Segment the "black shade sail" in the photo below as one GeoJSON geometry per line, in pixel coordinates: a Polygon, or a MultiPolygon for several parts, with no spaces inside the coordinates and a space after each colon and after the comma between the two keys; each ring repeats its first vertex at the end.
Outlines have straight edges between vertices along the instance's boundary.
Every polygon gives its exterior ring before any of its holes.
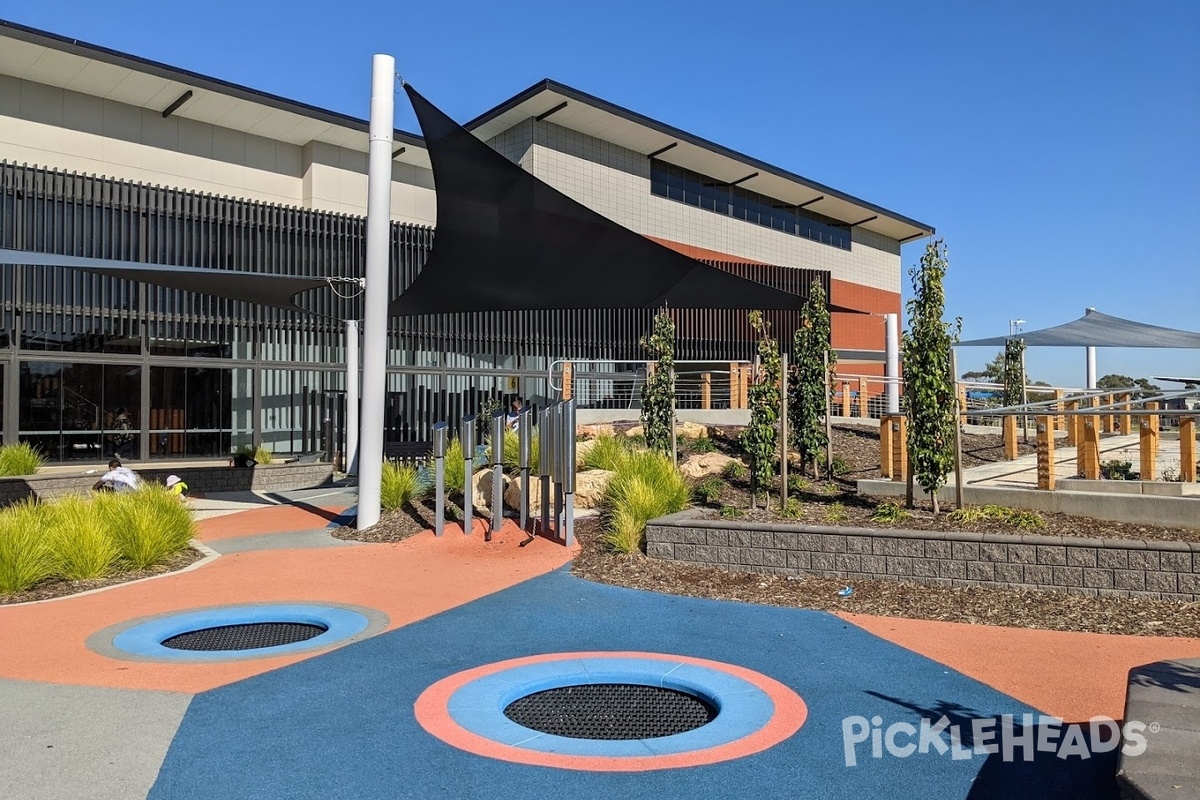
{"type": "Polygon", "coordinates": [[[0,248],[0,265],[79,269],[90,273],[142,282],[167,288],[198,292],[233,300],[297,311],[306,311],[294,303],[294,297],[301,292],[327,285],[328,279],[313,277],[298,277],[207,268],[177,266],[52,254],[0,248]]]}
{"type": "Polygon", "coordinates": [[[406,84],[432,162],[437,204],[437,224],[432,249],[421,272],[389,307],[394,316],[458,312],[630,308],[799,309],[804,298],[709,266],[654,242],[610,220],[542,182],[457,124],[406,84]]]}
{"type": "Polygon", "coordinates": [[[1084,317],[1059,326],[1011,335],[959,342],[957,346],[1003,346],[1008,339],[1019,338],[1028,346],[1094,347],[1200,349],[1200,333],[1177,330],[1128,320],[1089,310],[1084,317]]]}

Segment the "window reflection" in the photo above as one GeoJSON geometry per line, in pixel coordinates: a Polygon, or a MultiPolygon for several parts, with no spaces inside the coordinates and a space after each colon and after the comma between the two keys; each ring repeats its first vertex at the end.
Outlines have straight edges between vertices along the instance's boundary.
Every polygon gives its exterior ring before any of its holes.
{"type": "Polygon", "coordinates": [[[777,200],[662,161],[651,160],[651,194],[687,204],[839,248],[849,250],[851,246],[850,226],[830,218],[789,205],[777,200]]]}
{"type": "Polygon", "coordinates": [[[101,460],[112,457],[132,458],[136,457],[141,368],[135,365],[127,365],[23,361],[20,365],[20,439],[36,446],[51,460],[101,460]]]}

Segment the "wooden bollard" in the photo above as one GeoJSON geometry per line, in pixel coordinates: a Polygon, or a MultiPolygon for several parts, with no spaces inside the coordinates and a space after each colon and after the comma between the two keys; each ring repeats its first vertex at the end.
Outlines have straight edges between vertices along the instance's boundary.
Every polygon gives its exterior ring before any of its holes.
{"type": "MultiPolygon", "coordinates": [[[[1064,392],[1056,389],[1054,392],[1055,403],[1054,408],[1059,411],[1064,410],[1065,406],[1063,402],[1064,392]]],[[[1065,417],[1061,415],[1053,416],[1054,430],[1063,430],[1065,427],[1065,417]]]]}
{"type": "Polygon", "coordinates": [[[962,425],[968,424],[967,415],[968,406],[967,403],[967,393],[965,385],[960,384],[956,384],[957,388],[957,394],[959,406],[959,424],[962,425]]]}
{"type": "Polygon", "coordinates": [[[1114,396],[1110,394],[1103,397],[1103,404],[1110,407],[1108,413],[1101,416],[1101,433],[1114,433],[1114,418],[1111,407],[1114,401],[1114,396]]]}
{"type": "Polygon", "coordinates": [[[1036,417],[1037,441],[1037,485],[1039,490],[1046,490],[1053,491],[1055,487],[1055,463],[1054,459],[1055,443],[1054,431],[1056,417],[1047,415],[1036,417]]]}
{"type": "MultiPolygon", "coordinates": [[[[1147,414],[1140,417],[1139,444],[1139,462],[1140,481],[1152,481],[1156,479],[1159,432],[1158,425],[1158,414],[1147,414]]],[[[1158,409],[1158,404],[1154,402],[1149,402],[1145,404],[1146,411],[1154,411],[1158,409]]]]}
{"type": "Polygon", "coordinates": [[[1002,417],[1002,433],[1004,453],[1005,460],[1016,460],[1019,455],[1017,429],[1017,418],[1013,415],[1006,415],[1002,417]]]}
{"type": "MultiPolygon", "coordinates": [[[[1077,446],[1079,439],[1077,421],[1081,418],[1077,415],[1067,415],[1065,418],[1065,428],[1067,433],[1066,442],[1066,447],[1073,447],[1077,446]]],[[[1077,400],[1064,401],[1064,410],[1069,411],[1078,411],[1079,405],[1077,400]]]]}
{"type": "Polygon", "coordinates": [[[1088,480],[1098,480],[1100,476],[1099,457],[1099,436],[1100,430],[1099,417],[1095,415],[1079,416],[1080,422],[1080,442],[1076,452],[1077,474],[1088,480]]]}
{"type": "Polygon", "coordinates": [[[858,417],[865,418],[869,416],[868,409],[868,386],[866,378],[858,378],[858,417]]]}
{"type": "Polygon", "coordinates": [[[745,409],[749,407],[749,388],[752,378],[753,366],[750,364],[744,364],[740,366],[739,377],[739,388],[740,408],[745,409]]]}
{"type": "Polygon", "coordinates": [[[571,399],[573,395],[573,364],[568,361],[563,363],[562,372],[562,395],[561,399],[565,401],[571,399]]]}
{"type": "Polygon", "coordinates": [[[842,394],[841,402],[842,410],[842,416],[848,418],[851,416],[852,399],[850,389],[850,385],[849,381],[841,380],[842,394]]]}
{"type": "Polygon", "coordinates": [[[705,410],[711,409],[712,405],[712,374],[707,372],[701,374],[701,408],[705,410]]]}
{"type": "Polygon", "coordinates": [[[1182,417],[1179,424],[1180,444],[1180,480],[1189,483],[1197,481],[1196,430],[1196,417],[1182,417]]]}
{"type": "Polygon", "coordinates": [[[900,482],[906,481],[908,472],[907,435],[907,421],[905,416],[892,417],[892,480],[900,482]]]}
{"type": "Polygon", "coordinates": [[[737,409],[741,408],[739,394],[740,366],[735,362],[729,362],[729,409],[737,409]]]}
{"type": "Polygon", "coordinates": [[[895,417],[885,415],[881,420],[880,427],[880,462],[881,476],[885,478],[892,478],[893,456],[893,432],[892,425],[895,417]]]}
{"type": "MultiPolygon", "coordinates": [[[[1122,435],[1128,435],[1131,433],[1133,416],[1126,414],[1117,416],[1117,432],[1122,435]]],[[[1128,392],[1120,395],[1121,410],[1126,411],[1132,410],[1131,403],[1131,396],[1128,392]]]]}

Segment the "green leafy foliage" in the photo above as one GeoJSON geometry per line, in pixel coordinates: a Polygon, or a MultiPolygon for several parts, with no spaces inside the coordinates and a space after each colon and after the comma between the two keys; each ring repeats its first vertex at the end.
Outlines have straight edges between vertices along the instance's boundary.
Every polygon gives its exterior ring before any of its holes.
{"type": "Polygon", "coordinates": [[[788,378],[788,393],[789,439],[801,457],[803,465],[812,465],[814,476],[819,477],[819,465],[828,444],[823,420],[832,396],[826,393],[826,377],[828,373],[829,392],[836,385],[832,377],[837,358],[831,344],[831,325],[826,296],[822,282],[814,280],[807,300],[801,312],[800,326],[795,331],[793,341],[794,365],[788,378]]]}
{"type": "Polygon", "coordinates": [[[458,437],[453,437],[448,440],[444,460],[444,471],[445,491],[449,494],[463,495],[465,490],[466,472],[462,442],[458,437]]]}
{"type": "Polygon", "coordinates": [[[738,518],[744,516],[744,511],[740,508],[730,505],[720,507],[719,514],[722,518],[738,518]]]}
{"type": "Polygon", "coordinates": [[[781,517],[791,519],[798,519],[803,517],[804,513],[804,506],[800,499],[789,497],[786,502],[781,508],[779,513],[781,517]]]}
{"type": "Polygon", "coordinates": [[[847,517],[847,512],[843,503],[839,502],[835,502],[828,505],[824,513],[824,517],[827,522],[834,523],[845,521],[847,517]]]}
{"type": "Polygon", "coordinates": [[[725,480],[734,481],[744,481],[748,476],[748,470],[744,464],[740,461],[735,460],[726,463],[722,470],[722,476],[725,480]]]}
{"type": "Polygon", "coordinates": [[[893,523],[905,519],[909,513],[902,508],[896,503],[891,501],[885,501],[877,506],[871,517],[871,521],[882,523],[893,523]]]}
{"type": "Polygon", "coordinates": [[[31,500],[21,502],[0,511],[0,594],[13,594],[27,589],[53,574],[55,561],[46,539],[43,523],[44,516],[43,507],[39,507],[31,500]]]}
{"type": "Polygon", "coordinates": [[[769,335],[769,326],[761,311],[752,311],[749,316],[750,325],[758,336],[758,351],[761,367],[755,381],[749,388],[750,421],[742,436],[742,445],[751,461],[750,470],[753,484],[757,492],[771,485],[774,475],[774,458],[778,448],[778,429],[780,398],[781,362],[778,342],[769,335]]]}
{"type": "Polygon", "coordinates": [[[1023,401],[1026,377],[1024,372],[1023,355],[1025,348],[1024,342],[1019,339],[1009,339],[1006,343],[1004,354],[1003,384],[1004,388],[1004,406],[1011,406],[1020,405],[1023,401]]]}
{"type": "Polygon", "coordinates": [[[726,486],[725,482],[716,476],[710,476],[696,484],[693,488],[693,494],[698,500],[707,504],[712,504],[719,500],[726,486]]]}
{"type": "Polygon", "coordinates": [[[409,505],[427,495],[431,488],[428,482],[416,467],[388,462],[383,465],[381,489],[381,506],[387,510],[395,510],[409,505]]]}
{"type": "Polygon", "coordinates": [[[797,493],[801,493],[809,490],[810,486],[810,481],[801,475],[790,475],[788,481],[789,492],[797,493]]]}
{"type": "Polygon", "coordinates": [[[253,450],[253,457],[256,463],[262,465],[272,463],[274,455],[271,450],[262,445],[260,445],[253,450]]]}
{"type": "Polygon", "coordinates": [[[583,458],[583,465],[588,469],[595,469],[617,471],[624,462],[629,458],[631,451],[629,445],[624,441],[625,437],[620,437],[612,435],[602,435],[596,437],[592,446],[583,458]]]}
{"type": "Polygon", "coordinates": [[[1044,526],[1044,519],[1035,512],[1018,509],[992,504],[980,507],[968,506],[952,511],[948,516],[952,521],[968,523],[985,520],[994,520],[1023,529],[1035,529],[1044,526]]]}
{"type": "Polygon", "coordinates": [[[688,443],[687,448],[691,453],[700,454],[715,452],[716,447],[712,440],[706,436],[702,436],[692,440],[688,443]]]}
{"type": "Polygon", "coordinates": [[[937,491],[945,482],[954,465],[954,436],[957,420],[955,412],[956,388],[951,369],[951,351],[961,328],[961,319],[949,324],[942,320],[945,304],[944,279],[948,267],[945,245],[941,239],[928,245],[919,265],[910,271],[914,296],[908,301],[909,328],[904,334],[902,343],[908,413],[908,433],[909,463],[916,481],[931,498],[935,515],[939,511],[937,491]]]}
{"type": "Polygon", "coordinates": [[[187,548],[195,533],[195,527],[190,511],[180,499],[158,484],[146,483],[138,491],[130,493],[107,493],[98,495],[90,502],[92,515],[97,516],[116,546],[121,560],[135,569],[143,569],[163,562],[187,548]]]}
{"type": "Polygon", "coordinates": [[[646,521],[682,510],[690,500],[691,492],[687,482],[665,454],[652,450],[630,454],[619,466],[606,488],[603,504],[606,520],[605,541],[617,552],[631,553],[642,549],[646,521]]]}
{"type": "Polygon", "coordinates": [[[19,476],[36,474],[46,462],[45,457],[29,443],[19,443],[0,447],[0,477],[19,476]]]}
{"type": "Polygon", "coordinates": [[[674,365],[675,325],[670,316],[664,310],[655,316],[651,335],[642,339],[640,344],[656,361],[655,367],[647,376],[641,392],[641,422],[649,449],[670,453],[673,421],[674,391],[674,365]]]}
{"type": "Polygon", "coordinates": [[[101,578],[108,574],[120,555],[117,545],[101,516],[85,498],[68,495],[50,506],[45,521],[45,534],[54,559],[56,575],[72,581],[101,578]]]}
{"type": "Polygon", "coordinates": [[[1111,480],[1133,480],[1133,475],[1132,462],[1125,460],[1114,460],[1101,461],[1100,466],[1100,473],[1103,478],[1111,480]]]}

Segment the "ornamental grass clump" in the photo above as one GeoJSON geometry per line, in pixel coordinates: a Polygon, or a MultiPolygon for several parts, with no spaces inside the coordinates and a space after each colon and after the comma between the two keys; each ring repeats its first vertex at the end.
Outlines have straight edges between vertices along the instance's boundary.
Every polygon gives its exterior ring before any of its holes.
{"type": "Polygon", "coordinates": [[[642,550],[645,525],[649,520],[682,510],[690,501],[690,489],[687,482],[665,454],[655,451],[628,454],[618,467],[607,485],[604,502],[607,521],[605,539],[609,546],[618,552],[631,553],[642,550]]]}
{"type": "Polygon", "coordinates": [[[262,445],[258,445],[253,452],[253,457],[256,463],[260,465],[271,464],[273,460],[273,454],[271,450],[262,445]]]}
{"type": "Polygon", "coordinates": [[[0,447],[0,477],[19,476],[36,474],[46,462],[45,457],[29,443],[19,443],[0,447]]]}
{"type": "Polygon", "coordinates": [[[0,594],[13,594],[26,590],[52,574],[55,566],[53,555],[46,540],[42,523],[43,510],[31,500],[27,500],[0,511],[0,594]]]}
{"type": "Polygon", "coordinates": [[[135,569],[143,569],[164,562],[186,549],[195,534],[195,525],[189,510],[178,498],[160,485],[147,483],[134,492],[100,494],[91,501],[93,516],[98,517],[118,550],[121,561],[135,569]]]}
{"type": "MultiPolygon", "coordinates": [[[[394,510],[410,505],[414,502],[423,498],[429,493],[430,486],[416,467],[397,464],[393,462],[385,462],[382,472],[381,495],[381,506],[387,510],[394,510]]],[[[459,471],[464,467],[460,462],[459,471]]]]}
{"type": "Polygon", "coordinates": [[[631,449],[622,439],[612,435],[602,435],[596,437],[592,446],[582,459],[584,468],[612,471],[618,471],[631,454],[631,449]]]}
{"type": "Polygon", "coordinates": [[[465,490],[466,475],[463,449],[461,439],[454,437],[447,442],[444,460],[444,473],[445,489],[448,494],[455,494],[462,495],[465,490]]]}
{"type": "Polygon", "coordinates": [[[73,581],[95,579],[108,576],[121,554],[102,516],[89,500],[75,496],[67,496],[47,507],[44,523],[44,533],[53,558],[55,575],[73,581]]]}

